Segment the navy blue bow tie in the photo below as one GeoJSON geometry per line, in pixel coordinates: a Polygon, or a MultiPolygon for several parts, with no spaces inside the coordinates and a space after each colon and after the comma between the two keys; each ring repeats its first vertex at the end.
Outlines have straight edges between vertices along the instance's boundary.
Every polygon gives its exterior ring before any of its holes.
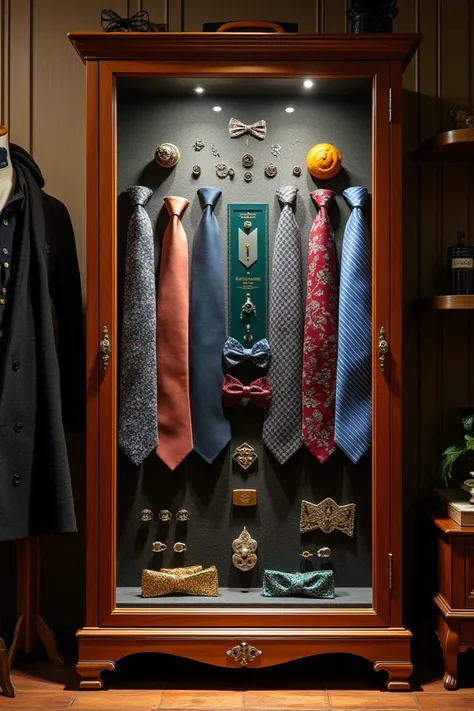
{"type": "Polygon", "coordinates": [[[232,367],[245,360],[249,360],[259,367],[264,368],[268,367],[271,354],[271,350],[270,345],[267,339],[263,339],[255,343],[251,349],[248,349],[243,346],[233,337],[229,337],[226,341],[223,350],[223,354],[227,367],[232,367]]]}

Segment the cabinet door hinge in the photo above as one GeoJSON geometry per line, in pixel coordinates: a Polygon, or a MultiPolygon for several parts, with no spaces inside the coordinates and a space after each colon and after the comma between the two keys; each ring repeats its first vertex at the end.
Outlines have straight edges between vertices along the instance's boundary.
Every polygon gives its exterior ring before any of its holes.
{"type": "Polygon", "coordinates": [[[389,561],[389,572],[388,570],[389,576],[389,589],[392,590],[393,584],[393,557],[392,553],[388,553],[389,561]]]}
{"type": "Polygon", "coordinates": [[[389,106],[389,121],[391,124],[392,120],[392,90],[393,89],[389,88],[389,100],[388,98],[389,106]]]}

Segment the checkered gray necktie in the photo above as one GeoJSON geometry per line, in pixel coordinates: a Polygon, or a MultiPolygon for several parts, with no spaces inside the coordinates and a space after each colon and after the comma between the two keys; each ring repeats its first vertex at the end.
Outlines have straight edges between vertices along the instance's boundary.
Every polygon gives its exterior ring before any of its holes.
{"type": "Polygon", "coordinates": [[[120,399],[118,442],[121,448],[134,464],[139,465],[158,445],[157,394],[156,319],[156,297],[154,263],[154,249],[152,224],[144,206],[153,193],[146,187],[134,186],[126,189],[135,208],[128,226],[124,292],[123,318],[121,348],[120,399]]]}
{"type": "Polygon", "coordinates": [[[271,344],[272,354],[269,371],[269,376],[272,386],[272,401],[263,427],[263,440],[276,459],[283,465],[301,446],[302,423],[302,397],[301,393],[303,328],[304,322],[302,272],[300,231],[292,208],[298,189],[292,186],[286,186],[277,190],[277,196],[283,206],[276,234],[272,266],[269,339],[271,344]]]}

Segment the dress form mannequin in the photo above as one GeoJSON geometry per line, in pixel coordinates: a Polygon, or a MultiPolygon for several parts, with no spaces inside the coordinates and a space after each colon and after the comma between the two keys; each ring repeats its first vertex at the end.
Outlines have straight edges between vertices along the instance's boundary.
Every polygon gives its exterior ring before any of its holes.
{"type": "MultiPolygon", "coordinates": [[[[13,193],[15,185],[15,173],[11,161],[9,148],[8,129],[0,124],[0,149],[2,148],[6,150],[7,157],[6,155],[8,165],[5,167],[0,167],[0,213],[13,193]]],[[[4,152],[0,151],[3,155],[4,152]]]]}

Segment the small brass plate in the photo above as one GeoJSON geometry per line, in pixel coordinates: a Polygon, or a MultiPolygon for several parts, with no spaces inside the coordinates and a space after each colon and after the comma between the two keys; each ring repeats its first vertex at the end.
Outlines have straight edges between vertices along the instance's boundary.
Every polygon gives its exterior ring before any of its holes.
{"type": "Polygon", "coordinates": [[[257,493],[256,489],[234,489],[233,492],[233,504],[237,506],[253,506],[257,504],[257,493]]]}

